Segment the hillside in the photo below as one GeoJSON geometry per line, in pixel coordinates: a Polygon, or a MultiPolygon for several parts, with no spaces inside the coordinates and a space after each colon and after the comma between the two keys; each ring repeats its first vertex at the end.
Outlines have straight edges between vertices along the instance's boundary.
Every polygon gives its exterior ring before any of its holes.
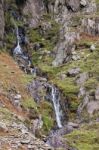
{"type": "Polygon", "coordinates": [[[0,150],[50,150],[54,149],[63,150],[99,150],[99,134],[98,136],[99,128],[99,1],[97,0],[22,0],[1,0],[0,3],[0,150]]]}

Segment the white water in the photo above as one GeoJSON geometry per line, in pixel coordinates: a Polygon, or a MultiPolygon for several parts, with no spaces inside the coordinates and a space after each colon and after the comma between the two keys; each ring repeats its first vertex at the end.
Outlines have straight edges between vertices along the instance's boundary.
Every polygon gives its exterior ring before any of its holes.
{"type": "Polygon", "coordinates": [[[17,45],[14,50],[13,53],[17,55],[22,54],[22,50],[20,44],[20,39],[19,34],[18,27],[16,27],[16,31],[17,39],[17,45]]]}
{"type": "Polygon", "coordinates": [[[56,121],[59,128],[62,128],[61,118],[60,105],[59,100],[60,102],[60,97],[59,93],[56,92],[58,92],[56,88],[57,87],[52,86],[51,88],[51,92],[52,100],[54,106],[56,118],[56,121]]]}

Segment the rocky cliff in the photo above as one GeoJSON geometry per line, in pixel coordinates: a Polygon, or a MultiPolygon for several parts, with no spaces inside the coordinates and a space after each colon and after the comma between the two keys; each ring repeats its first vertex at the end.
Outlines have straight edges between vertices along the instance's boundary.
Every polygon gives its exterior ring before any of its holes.
{"type": "Polygon", "coordinates": [[[99,0],[14,0],[0,0],[0,79],[0,119],[1,117],[0,126],[0,146],[1,150],[7,149],[18,150],[25,150],[31,149],[35,150],[52,149],[75,150],[92,150],[99,149],[99,138],[98,134],[99,128],[99,55],[99,0]]]}

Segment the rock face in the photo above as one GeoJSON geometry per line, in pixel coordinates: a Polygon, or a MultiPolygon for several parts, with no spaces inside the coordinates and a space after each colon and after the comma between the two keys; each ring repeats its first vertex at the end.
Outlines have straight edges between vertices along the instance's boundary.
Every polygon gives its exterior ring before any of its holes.
{"type": "Polygon", "coordinates": [[[78,11],[80,8],[80,0],[66,0],[66,2],[68,9],[70,9],[74,12],[78,11]]]}
{"type": "Polygon", "coordinates": [[[99,87],[97,87],[95,93],[95,99],[98,100],[99,100],[99,87]]]}
{"type": "Polygon", "coordinates": [[[4,25],[5,27],[4,19],[4,15],[3,4],[3,0],[1,0],[0,3],[0,45],[1,47],[3,43],[4,31],[4,25]]]}
{"type": "Polygon", "coordinates": [[[39,1],[35,0],[27,0],[23,10],[23,14],[26,16],[28,16],[28,21],[27,19],[29,26],[30,27],[34,27],[34,28],[38,26],[38,22],[39,22],[42,15],[44,11],[44,5],[42,0],[37,0],[39,1]]]}
{"type": "Polygon", "coordinates": [[[82,20],[82,25],[84,32],[85,32],[91,35],[95,36],[99,36],[99,17],[94,17],[96,18],[86,18],[82,20]]]}

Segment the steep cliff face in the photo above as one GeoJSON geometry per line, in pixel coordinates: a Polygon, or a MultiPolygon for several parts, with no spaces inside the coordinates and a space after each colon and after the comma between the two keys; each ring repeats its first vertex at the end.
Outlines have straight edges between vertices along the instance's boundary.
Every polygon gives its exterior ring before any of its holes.
{"type": "Polygon", "coordinates": [[[26,3],[22,11],[23,13],[23,15],[27,16],[28,20],[27,21],[29,25],[30,29],[31,27],[35,27],[34,28],[38,26],[40,20],[42,15],[43,15],[44,11],[44,5],[42,0],[38,0],[38,1],[35,0],[31,1],[33,0],[30,0],[26,1],[26,3]]]}
{"type": "Polygon", "coordinates": [[[4,19],[4,13],[3,4],[4,6],[3,0],[1,0],[0,3],[0,45],[1,47],[3,43],[4,31],[4,24],[5,26],[4,19]]]}

